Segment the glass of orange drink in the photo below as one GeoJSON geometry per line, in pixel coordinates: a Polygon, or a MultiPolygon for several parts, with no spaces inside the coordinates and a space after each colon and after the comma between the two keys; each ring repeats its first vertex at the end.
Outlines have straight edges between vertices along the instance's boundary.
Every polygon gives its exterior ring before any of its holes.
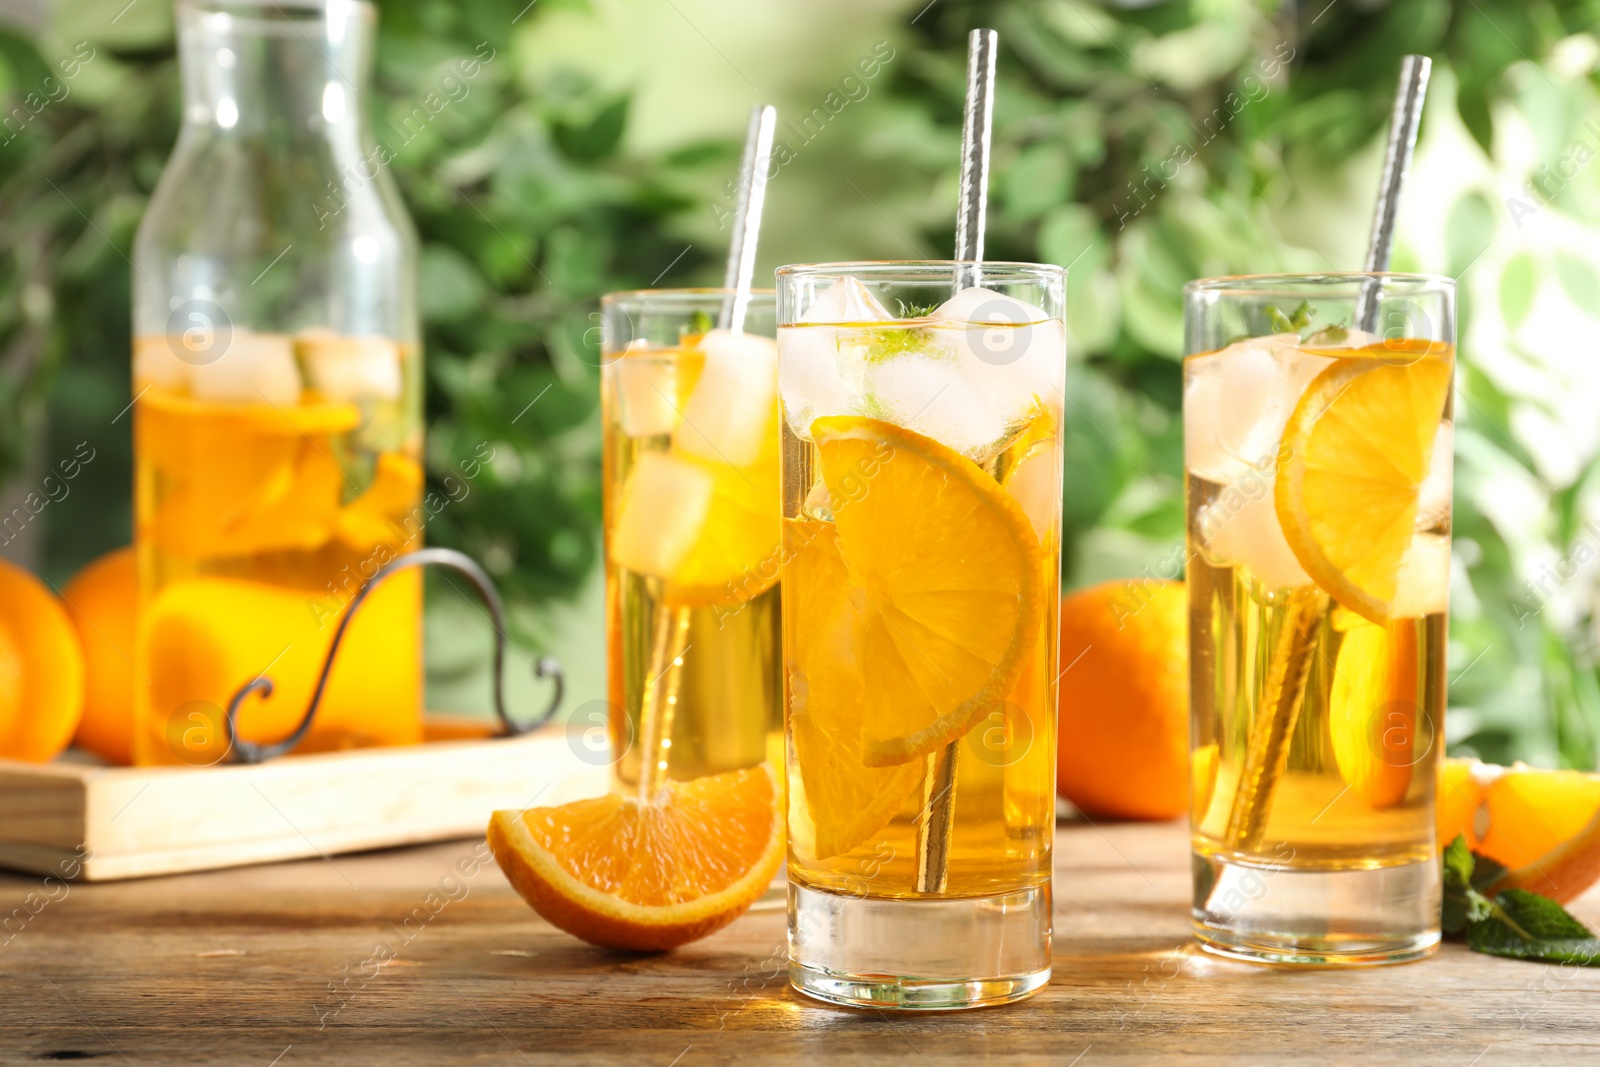
{"type": "Polygon", "coordinates": [[[1432,953],[1440,937],[1440,889],[1434,807],[1443,725],[1450,556],[1455,292],[1450,279],[1400,273],[1230,277],[1187,286],[1184,412],[1192,735],[1193,928],[1205,949],[1246,960],[1300,964],[1388,963],[1432,953]]]}
{"type": "Polygon", "coordinates": [[[874,1007],[948,1009],[1008,1002],[1038,991],[1050,975],[1051,893],[1065,343],[1063,270],[1036,264],[915,262],[789,266],[779,270],[779,387],[782,405],[783,624],[789,857],[789,974],[795,988],[825,1001],[874,1007]]]}
{"type": "Polygon", "coordinates": [[[764,765],[776,747],[782,721],[779,664],[779,451],[774,299],[771,290],[752,294],[742,330],[736,333],[715,325],[733,294],[719,288],[611,293],[602,299],[603,498],[610,752],[615,788],[649,801],[662,785],[764,765]]]}

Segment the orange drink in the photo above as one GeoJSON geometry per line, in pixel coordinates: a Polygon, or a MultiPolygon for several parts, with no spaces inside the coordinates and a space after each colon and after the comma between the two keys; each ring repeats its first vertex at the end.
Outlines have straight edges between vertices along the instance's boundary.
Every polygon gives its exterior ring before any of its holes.
{"type": "Polygon", "coordinates": [[[1053,267],[984,263],[980,279],[951,295],[957,264],[829,264],[780,270],[779,363],[783,409],[784,647],[788,771],[791,981],[805,993],[841,1003],[918,1008],[968,1007],[1017,999],[1037,990],[1050,974],[1050,883],[1054,812],[1054,755],[1064,347],[1062,271],[1053,267]]]}
{"type": "Polygon", "coordinates": [[[1191,812],[1196,876],[1193,925],[1206,948],[1243,958],[1292,963],[1394,962],[1427,954],[1439,940],[1439,891],[1433,808],[1443,731],[1450,553],[1453,336],[1451,283],[1412,275],[1229,278],[1190,285],[1191,353],[1184,363],[1193,759],[1191,812]],[[1364,285],[1379,293],[1382,336],[1354,329],[1351,319],[1364,285]]]}

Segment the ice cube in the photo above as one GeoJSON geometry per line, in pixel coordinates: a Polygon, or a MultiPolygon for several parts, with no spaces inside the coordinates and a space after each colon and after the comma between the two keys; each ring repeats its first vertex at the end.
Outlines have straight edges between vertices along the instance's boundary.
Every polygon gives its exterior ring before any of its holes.
{"type": "Polygon", "coordinates": [[[1396,594],[1391,609],[1394,618],[1418,618],[1432,614],[1441,614],[1447,611],[1450,574],[1450,543],[1448,535],[1419,533],[1413,539],[1399,566],[1396,594]]]}
{"type": "Polygon", "coordinates": [[[806,323],[862,323],[894,319],[865,285],[855,278],[846,276],[840,278],[812,303],[798,321],[806,323]]]}
{"type": "Polygon", "coordinates": [[[677,405],[677,365],[670,357],[622,354],[605,365],[604,373],[610,376],[617,417],[623,433],[631,437],[646,437],[671,433],[677,424],[679,416],[677,405]]]}
{"type": "Polygon", "coordinates": [[[1007,420],[976,391],[956,362],[909,353],[868,363],[864,366],[865,408],[870,414],[930,437],[974,459],[986,458],[1007,434],[1007,420]]]}
{"type": "Polygon", "coordinates": [[[1311,582],[1286,540],[1278,521],[1275,506],[1275,467],[1251,469],[1239,481],[1225,487],[1207,504],[1200,508],[1197,519],[1202,549],[1209,563],[1218,567],[1243,566],[1268,590],[1305,586],[1311,582]]]}
{"type": "Polygon", "coordinates": [[[748,466],[756,460],[766,442],[764,436],[774,430],[770,420],[776,403],[777,381],[777,345],[773,340],[753,334],[736,334],[726,330],[712,330],[703,336],[699,346],[705,356],[704,370],[685,404],[675,443],[683,452],[735,466],[748,466]]]}
{"type": "Polygon", "coordinates": [[[1440,424],[1436,432],[1429,469],[1419,490],[1418,513],[1415,529],[1423,531],[1447,527],[1452,503],[1453,434],[1452,422],[1446,421],[1440,424]]]}
{"type": "Polygon", "coordinates": [[[1065,325],[1040,308],[986,288],[972,287],[959,292],[933,312],[929,319],[951,332],[963,373],[980,396],[1008,422],[1022,416],[1041,403],[1059,411],[1063,400],[1065,368],[1065,325]]]}
{"type": "Polygon", "coordinates": [[[782,326],[778,331],[778,363],[779,387],[786,423],[793,434],[803,440],[811,440],[810,427],[814,419],[822,416],[852,414],[856,409],[855,400],[840,374],[839,329],[824,325],[782,326]]]}
{"type": "Polygon", "coordinates": [[[173,346],[182,344],[181,338],[164,334],[135,338],[133,348],[133,376],[136,392],[150,384],[166,390],[181,391],[188,389],[189,364],[178,355],[173,346]]]}
{"type": "Polygon", "coordinates": [[[669,580],[698,540],[711,504],[714,486],[713,474],[697,464],[660,451],[648,450],[641,453],[623,485],[616,524],[608,547],[612,562],[638,574],[669,580]]]}
{"type": "Polygon", "coordinates": [[[1286,334],[1241,341],[1219,352],[1185,360],[1184,430],[1186,467],[1191,474],[1227,486],[1275,456],[1285,425],[1305,387],[1334,360],[1299,349],[1296,335],[1286,334]]]}
{"type": "Polygon", "coordinates": [[[195,399],[210,401],[268,403],[287,407],[298,403],[302,384],[294,356],[292,339],[289,335],[261,333],[235,328],[221,356],[209,362],[191,364],[189,368],[190,390],[195,399]]]}
{"type": "Polygon", "coordinates": [[[392,340],[376,337],[350,337],[327,330],[318,329],[304,331],[295,337],[296,347],[311,385],[328,400],[349,401],[366,398],[399,400],[402,390],[401,358],[398,344],[392,340]]]}

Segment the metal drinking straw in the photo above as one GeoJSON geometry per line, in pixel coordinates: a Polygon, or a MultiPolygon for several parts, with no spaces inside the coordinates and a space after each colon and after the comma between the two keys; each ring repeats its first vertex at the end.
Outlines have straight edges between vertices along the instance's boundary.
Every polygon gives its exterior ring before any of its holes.
{"type": "MultiPolygon", "coordinates": [[[[957,213],[955,291],[980,284],[983,253],[998,34],[995,30],[975,29],[969,36],[969,42],[959,204],[957,213]]],[[[918,828],[916,892],[937,893],[946,889],[953,824],[953,807],[960,739],[955,740],[927,757],[922,818],[918,828]]]]}
{"type": "MultiPolygon", "coordinates": [[[[752,108],[742,160],[724,286],[728,291],[719,313],[717,327],[737,333],[742,332],[751,296],[758,238],[775,131],[776,111],[771,105],[752,108]]],[[[682,676],[683,659],[688,642],[689,608],[661,609],[652,642],[648,686],[641,711],[641,759],[637,795],[641,801],[650,801],[658,790],[668,766],[667,754],[682,676]]]]}
{"type": "Polygon", "coordinates": [[[776,111],[773,106],[757,106],[751,111],[738,185],[731,240],[725,272],[724,287],[732,291],[721,311],[718,326],[736,333],[742,332],[751,293],[760,223],[762,215],[775,131],[776,111]]]}
{"type": "MultiPolygon", "coordinates": [[[[1294,591],[1285,606],[1283,623],[1274,645],[1262,697],[1265,713],[1258,713],[1246,746],[1245,764],[1233,800],[1224,837],[1232,850],[1251,851],[1258,847],[1265,830],[1275,786],[1282,773],[1303,698],[1313,645],[1328,607],[1328,594],[1315,587],[1294,591]]],[[[1384,272],[1389,264],[1400,197],[1416,142],[1431,63],[1427,56],[1409,55],[1403,58],[1365,265],[1366,273],[1384,272]]],[[[1371,276],[1363,280],[1358,293],[1355,319],[1358,329],[1374,332],[1383,280],[1371,276]]]]}
{"type": "MultiPolygon", "coordinates": [[[[1427,56],[1407,55],[1402,60],[1397,93],[1392,113],[1382,172],[1364,269],[1367,273],[1388,271],[1402,186],[1408,174],[1415,147],[1432,62],[1427,56]]],[[[1381,283],[1370,279],[1362,288],[1358,298],[1356,320],[1359,329],[1375,332],[1381,283]]]]}

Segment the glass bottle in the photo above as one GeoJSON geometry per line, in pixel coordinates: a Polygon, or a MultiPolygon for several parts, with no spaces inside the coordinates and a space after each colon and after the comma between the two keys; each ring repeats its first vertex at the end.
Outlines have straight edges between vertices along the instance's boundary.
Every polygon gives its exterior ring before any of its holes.
{"type": "MultiPolygon", "coordinates": [[[[385,561],[422,544],[422,373],[417,302],[417,239],[366,119],[376,14],[361,0],[177,0],[176,8],[184,103],[181,132],[137,234],[133,263],[135,519],[140,624],[136,651],[136,762],[212,764],[227,754],[222,715],[237,689],[263,674],[275,684],[270,697],[249,697],[239,716],[241,737],[273,741],[291,733],[310,698],[333,633],[354,593],[385,561]]],[[[373,594],[349,629],[312,730],[296,751],[417,742],[421,735],[421,586],[414,570],[397,575],[373,594]]]]}

